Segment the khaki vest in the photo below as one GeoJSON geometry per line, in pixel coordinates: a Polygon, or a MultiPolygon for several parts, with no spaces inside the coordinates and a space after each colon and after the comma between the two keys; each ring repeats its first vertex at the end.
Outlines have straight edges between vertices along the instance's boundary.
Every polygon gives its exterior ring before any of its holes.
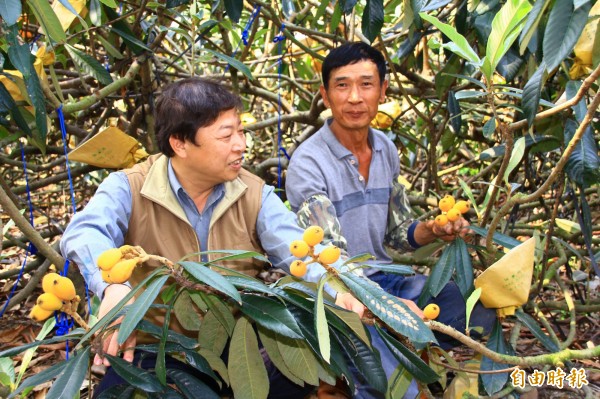
{"type": "MultiPolygon", "coordinates": [[[[132,210],[125,244],[141,246],[147,253],[162,256],[174,262],[178,261],[183,257],[206,249],[201,248],[195,233],[169,184],[167,170],[168,160],[166,156],[158,154],[152,156],[146,161],[124,171],[129,181],[132,198],[132,210]]],[[[263,180],[243,169],[235,180],[225,183],[225,195],[214,210],[211,218],[208,239],[208,250],[244,250],[264,253],[255,228],[262,201],[263,180]]],[[[264,267],[264,263],[251,259],[228,261],[219,264],[251,276],[256,276],[264,267]]],[[[157,265],[145,264],[137,268],[129,281],[134,286],[143,280],[157,265]]],[[[151,309],[146,318],[158,325],[162,325],[163,316],[151,309]]],[[[173,316],[170,328],[179,332],[185,332],[173,316]]],[[[193,256],[185,259],[199,262],[199,256],[193,256]]],[[[211,254],[208,258],[212,260],[223,255],[211,254]]]]}

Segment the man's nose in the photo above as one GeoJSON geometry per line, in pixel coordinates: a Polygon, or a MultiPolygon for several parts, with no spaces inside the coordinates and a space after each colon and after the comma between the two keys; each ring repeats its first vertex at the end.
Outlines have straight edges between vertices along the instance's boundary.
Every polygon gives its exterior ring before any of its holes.
{"type": "Polygon", "coordinates": [[[351,102],[354,103],[359,102],[361,101],[361,97],[360,92],[358,86],[354,85],[352,87],[351,85],[350,95],[348,99],[350,103],[351,102]]]}
{"type": "Polygon", "coordinates": [[[235,151],[244,152],[246,148],[246,138],[245,133],[239,133],[241,134],[237,134],[232,149],[235,151]]]}

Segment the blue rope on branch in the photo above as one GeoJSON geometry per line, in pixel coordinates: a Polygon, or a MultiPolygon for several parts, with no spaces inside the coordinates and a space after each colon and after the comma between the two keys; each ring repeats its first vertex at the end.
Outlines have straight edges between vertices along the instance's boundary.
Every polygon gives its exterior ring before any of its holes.
{"type": "Polygon", "coordinates": [[[282,184],[282,174],[281,155],[284,155],[289,161],[290,157],[282,144],[283,142],[282,136],[283,136],[281,124],[282,109],[281,92],[281,80],[283,65],[283,59],[284,55],[283,50],[283,44],[285,40],[284,30],[286,24],[282,24],[278,35],[274,37],[273,42],[278,44],[278,52],[279,56],[278,61],[278,121],[277,125],[278,141],[278,178],[277,183],[278,191],[278,195],[281,196],[282,184]]]}
{"type": "MultiPolygon", "coordinates": [[[[261,5],[255,5],[253,11],[242,32],[241,38],[238,42],[235,49],[230,57],[235,58],[241,44],[243,42],[246,47],[249,43],[248,39],[250,30],[255,20],[258,16],[261,10],[261,5]]],[[[231,65],[227,64],[224,73],[228,71],[230,66],[231,65]]]]}

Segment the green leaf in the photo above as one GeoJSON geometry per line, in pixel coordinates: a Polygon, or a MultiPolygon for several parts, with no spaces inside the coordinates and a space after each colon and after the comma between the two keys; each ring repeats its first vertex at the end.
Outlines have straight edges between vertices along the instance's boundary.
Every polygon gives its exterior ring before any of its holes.
{"type": "Polygon", "coordinates": [[[364,254],[359,254],[352,257],[348,259],[342,263],[342,266],[352,263],[362,263],[368,261],[377,259],[372,254],[366,253],[362,253],[364,254]]]}
{"type": "Polygon", "coordinates": [[[547,349],[551,352],[559,352],[560,348],[558,344],[549,336],[545,334],[534,318],[527,314],[522,311],[522,309],[516,309],[515,315],[520,322],[528,328],[531,332],[540,342],[547,349]]]}
{"type": "MultiPolygon", "coordinates": [[[[512,237],[505,235],[501,233],[495,232],[493,235],[493,241],[497,244],[503,246],[508,249],[512,249],[516,246],[521,244],[521,242],[512,237]]],[[[470,225],[469,229],[483,237],[487,236],[488,232],[488,229],[477,226],[470,225]]]]}
{"type": "Polygon", "coordinates": [[[504,182],[508,185],[509,184],[508,177],[510,174],[519,164],[521,162],[525,152],[525,145],[526,147],[525,137],[521,137],[515,141],[511,154],[508,165],[504,174],[503,178],[504,182]]]}
{"type": "Polygon", "coordinates": [[[319,382],[318,369],[318,360],[306,342],[299,340],[295,340],[285,339],[277,337],[276,342],[281,355],[290,372],[310,385],[318,386],[319,382]]]}
{"type": "Polygon", "coordinates": [[[395,264],[376,264],[372,268],[388,273],[404,275],[414,275],[415,273],[414,269],[411,266],[395,264]]]}
{"type": "Polygon", "coordinates": [[[275,335],[275,333],[260,326],[257,328],[260,340],[274,366],[288,379],[298,385],[303,385],[304,381],[293,373],[286,364],[279,350],[277,340],[282,338],[275,335]]]}
{"type": "Polygon", "coordinates": [[[105,354],[105,356],[109,361],[111,366],[115,372],[131,385],[146,392],[159,392],[163,390],[163,386],[157,381],[155,375],[143,369],[139,368],[124,360],[121,357],[105,354]]]}
{"type": "Polygon", "coordinates": [[[31,130],[25,119],[21,113],[16,103],[2,82],[0,82],[0,104],[5,108],[9,110],[13,120],[16,124],[26,135],[31,136],[32,134],[31,130]]]}
{"type": "Polygon", "coordinates": [[[0,16],[8,26],[15,24],[21,14],[22,10],[21,0],[0,0],[0,16]]]}
{"type": "Polygon", "coordinates": [[[471,258],[467,248],[465,241],[459,237],[454,240],[456,261],[455,266],[455,281],[460,290],[463,297],[465,297],[470,294],[474,287],[474,275],[471,258]]]}
{"type": "Polygon", "coordinates": [[[383,0],[367,0],[363,12],[361,26],[362,32],[371,43],[375,40],[380,33],[383,26],[384,18],[384,13],[383,0]]]}
{"type": "Polygon", "coordinates": [[[128,310],[120,326],[118,334],[118,340],[119,346],[123,344],[135,329],[138,323],[144,316],[160,292],[160,290],[170,275],[163,275],[158,278],[148,285],[143,293],[136,299],[134,303],[128,306],[128,310]]]}
{"type": "Polygon", "coordinates": [[[487,139],[491,139],[494,132],[495,132],[496,126],[496,118],[494,115],[492,118],[487,121],[484,125],[482,130],[483,134],[487,139]]]}
{"type": "Polygon", "coordinates": [[[238,23],[240,19],[243,8],[243,0],[223,0],[224,7],[228,16],[234,23],[238,23]]]}
{"type": "Polygon", "coordinates": [[[221,357],[208,349],[200,348],[198,351],[199,355],[203,357],[209,363],[210,367],[218,373],[220,377],[225,383],[225,384],[230,385],[228,373],[227,366],[221,357]]]}
{"type": "Polygon", "coordinates": [[[531,10],[528,15],[527,19],[523,28],[520,35],[519,41],[520,45],[519,48],[519,53],[523,55],[531,40],[538,31],[538,27],[539,25],[545,10],[552,2],[548,1],[535,1],[531,10]]]}
{"type": "Polygon", "coordinates": [[[204,283],[230,297],[241,304],[240,294],[234,286],[220,274],[210,269],[202,263],[187,261],[177,263],[180,265],[192,276],[201,283],[204,283]]]}
{"type": "Polygon", "coordinates": [[[39,23],[43,29],[45,34],[51,38],[54,42],[61,43],[66,42],[66,35],[63,30],[60,22],[49,2],[45,0],[30,0],[26,2],[30,7],[39,23]]]}
{"type": "Polygon", "coordinates": [[[495,16],[492,22],[492,30],[487,42],[486,55],[484,64],[489,64],[489,72],[484,72],[490,83],[492,75],[501,59],[506,53],[513,43],[519,34],[524,23],[526,17],[532,6],[530,4],[528,0],[508,0],[495,16]]]}
{"type": "Polygon", "coordinates": [[[244,277],[235,275],[237,276],[224,276],[226,280],[230,282],[233,285],[239,290],[252,291],[252,292],[263,293],[269,295],[277,295],[277,291],[269,286],[267,286],[264,282],[249,276],[244,276],[244,277]]]}
{"type": "Polygon", "coordinates": [[[203,322],[199,316],[198,311],[193,302],[188,291],[183,291],[177,298],[173,307],[173,311],[178,321],[184,329],[191,331],[198,331],[202,323],[203,322]]]}
{"type": "Polygon", "coordinates": [[[124,57],[123,53],[116,48],[107,40],[101,35],[96,35],[95,38],[99,41],[109,55],[116,59],[123,59],[124,57]]]}
{"type": "Polygon", "coordinates": [[[90,357],[91,346],[87,346],[86,348],[79,352],[72,358],[68,360],[66,366],[60,376],[56,379],[51,388],[46,395],[46,399],[53,399],[74,398],[79,393],[82,384],[87,374],[90,357]]]}
{"type": "Polygon", "coordinates": [[[209,311],[203,318],[199,329],[198,338],[198,342],[201,342],[203,348],[207,348],[217,354],[221,354],[225,348],[230,335],[221,322],[217,318],[213,312],[209,311]]]}
{"type": "Polygon", "coordinates": [[[539,67],[526,83],[523,89],[522,98],[522,108],[526,118],[530,127],[533,126],[534,120],[537,113],[542,89],[547,78],[546,64],[542,61],[539,67]]]}
{"type": "Polygon", "coordinates": [[[391,328],[397,332],[416,342],[437,342],[430,329],[401,301],[397,298],[389,294],[376,285],[365,279],[349,273],[341,273],[340,277],[343,281],[351,290],[356,298],[360,300],[365,306],[391,328]]]}
{"type": "Polygon", "coordinates": [[[58,336],[48,339],[40,341],[35,341],[2,351],[0,353],[0,358],[7,357],[12,357],[17,355],[31,348],[37,347],[41,345],[48,345],[66,341],[69,340],[79,340],[83,334],[84,330],[82,329],[77,329],[68,334],[69,335],[58,336]]]}
{"type": "MultiPolygon", "coordinates": [[[[580,141],[576,145],[565,166],[565,170],[569,179],[573,181],[584,188],[590,187],[600,181],[600,158],[598,155],[598,149],[592,127],[588,126],[583,134],[580,141]]],[[[569,143],[577,130],[578,124],[570,118],[566,123],[565,128],[565,143],[569,143]]]]}
{"type": "Polygon", "coordinates": [[[112,8],[104,5],[103,9],[108,21],[111,21],[111,32],[121,37],[128,48],[132,50],[135,55],[141,55],[145,51],[152,52],[152,50],[145,45],[142,41],[135,37],[127,22],[121,18],[119,14],[112,8]]]}
{"type": "MultiPolygon", "coordinates": [[[[361,321],[360,317],[354,312],[343,309],[336,307],[328,307],[326,311],[330,312],[342,321],[346,326],[350,328],[351,332],[360,338],[365,344],[370,345],[370,340],[368,336],[366,331],[365,326],[361,321]]],[[[348,334],[346,330],[341,328],[337,328],[337,324],[335,322],[335,318],[330,317],[329,321],[330,325],[334,326],[337,330],[344,334],[348,334]]]]}
{"type": "MultiPolygon", "coordinates": [[[[497,321],[494,326],[491,333],[486,346],[489,350],[503,354],[512,355],[512,351],[509,345],[506,344],[503,334],[501,324],[497,321]]],[[[499,373],[491,373],[481,374],[481,378],[485,389],[489,396],[501,390],[508,380],[509,372],[499,373]]],[[[481,363],[480,370],[489,372],[506,369],[509,365],[494,362],[487,357],[483,356],[481,363]]]]}
{"type": "Polygon", "coordinates": [[[295,319],[288,309],[280,302],[266,297],[248,294],[242,295],[243,305],[240,310],[258,324],[281,335],[296,339],[305,339],[302,334],[295,319]]]}
{"type": "MultiPolygon", "coordinates": [[[[37,346],[27,350],[23,356],[21,361],[20,370],[17,378],[14,385],[18,386],[30,363],[38,347],[37,346]]],[[[56,320],[54,317],[50,317],[44,324],[41,330],[36,337],[36,341],[39,340],[43,340],[54,328],[56,324],[56,320]]]]}
{"type": "Polygon", "coordinates": [[[200,255],[207,254],[207,255],[214,254],[228,254],[225,256],[219,257],[211,260],[211,264],[218,262],[252,258],[266,263],[270,263],[267,257],[260,253],[254,251],[238,250],[211,250],[207,251],[203,251],[196,254],[200,255]]]}
{"type": "Polygon", "coordinates": [[[0,358],[0,384],[7,386],[12,388],[15,382],[15,371],[12,359],[8,358],[0,358]]]}
{"type": "Polygon", "coordinates": [[[11,393],[8,397],[9,399],[14,397],[28,388],[37,386],[42,384],[54,378],[62,373],[67,366],[67,360],[66,360],[53,365],[34,375],[26,379],[20,384],[16,390],[11,393]]]}
{"type": "Polygon", "coordinates": [[[235,320],[233,316],[230,308],[224,303],[222,299],[214,295],[209,295],[203,294],[204,299],[208,305],[210,310],[215,316],[219,321],[225,329],[228,335],[231,336],[235,325],[235,320]]]}
{"type": "Polygon", "coordinates": [[[394,356],[407,371],[416,379],[427,384],[433,383],[441,377],[423,361],[418,355],[407,348],[398,341],[389,335],[390,334],[375,324],[375,326],[378,332],[386,345],[390,350],[394,356]]]}
{"type": "Polygon", "coordinates": [[[323,289],[328,278],[322,278],[319,281],[317,292],[317,298],[315,302],[314,312],[315,318],[315,325],[321,357],[328,363],[330,363],[330,354],[331,348],[329,332],[329,324],[328,326],[323,299],[323,289]]]}
{"type": "Polygon", "coordinates": [[[96,59],[66,43],[65,47],[72,59],[79,69],[87,73],[103,85],[107,85],[113,82],[111,75],[106,70],[96,59]]]}
{"type": "Polygon", "coordinates": [[[184,371],[177,369],[168,369],[167,374],[175,384],[184,397],[191,398],[219,399],[221,396],[214,392],[212,389],[199,379],[184,371]]]}
{"type": "Polygon", "coordinates": [[[554,4],[549,16],[544,35],[543,46],[543,55],[548,71],[553,71],[572,51],[583,30],[588,19],[588,14],[592,5],[590,0],[577,9],[574,9],[573,0],[558,0],[554,4]]]}
{"type": "Polygon", "coordinates": [[[464,36],[458,33],[455,28],[450,25],[443,23],[435,17],[424,13],[420,13],[421,18],[429,22],[437,28],[450,39],[454,46],[443,45],[443,47],[448,49],[472,63],[476,65],[480,65],[481,61],[464,36]]]}
{"type": "Polygon", "coordinates": [[[230,344],[228,366],[230,382],[236,399],[266,399],[269,391],[269,381],[263,358],[259,350],[257,337],[251,324],[245,317],[241,317],[236,324],[230,344]]]}
{"type": "Polygon", "coordinates": [[[437,97],[441,99],[454,83],[456,80],[456,74],[460,71],[462,66],[460,57],[454,54],[452,54],[447,61],[440,71],[435,75],[434,80],[436,93],[437,97]]]}
{"type": "Polygon", "coordinates": [[[457,100],[453,91],[451,89],[448,93],[448,97],[447,108],[449,118],[450,126],[454,134],[459,134],[462,122],[461,115],[461,110],[460,105],[457,100]]]}
{"type": "Polygon", "coordinates": [[[422,305],[421,301],[427,300],[427,294],[436,297],[450,280],[454,272],[457,260],[456,247],[455,243],[453,242],[445,248],[442,253],[436,264],[431,271],[426,283],[426,289],[424,289],[419,301],[419,305],[422,305]]]}
{"type": "Polygon", "coordinates": [[[470,326],[469,328],[470,317],[475,306],[480,297],[482,291],[480,287],[479,287],[472,292],[466,300],[466,321],[465,325],[467,326],[467,330],[469,330],[470,326]]]}
{"type": "Polygon", "coordinates": [[[240,61],[233,58],[224,54],[205,47],[203,50],[226,62],[233,68],[237,70],[247,77],[250,81],[254,80],[250,69],[240,61]]]}

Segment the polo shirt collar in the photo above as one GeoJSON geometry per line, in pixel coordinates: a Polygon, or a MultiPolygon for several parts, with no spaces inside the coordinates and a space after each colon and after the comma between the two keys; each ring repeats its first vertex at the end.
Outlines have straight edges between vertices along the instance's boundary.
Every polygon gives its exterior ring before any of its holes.
{"type": "MultiPolygon", "coordinates": [[[[329,147],[334,155],[339,159],[341,159],[349,156],[353,156],[352,152],[342,145],[331,130],[329,125],[333,122],[333,118],[329,118],[323,126],[322,129],[322,137],[325,142],[329,147]]],[[[374,134],[373,129],[369,126],[368,140],[373,150],[379,152],[383,149],[382,145],[374,134]]]]}

